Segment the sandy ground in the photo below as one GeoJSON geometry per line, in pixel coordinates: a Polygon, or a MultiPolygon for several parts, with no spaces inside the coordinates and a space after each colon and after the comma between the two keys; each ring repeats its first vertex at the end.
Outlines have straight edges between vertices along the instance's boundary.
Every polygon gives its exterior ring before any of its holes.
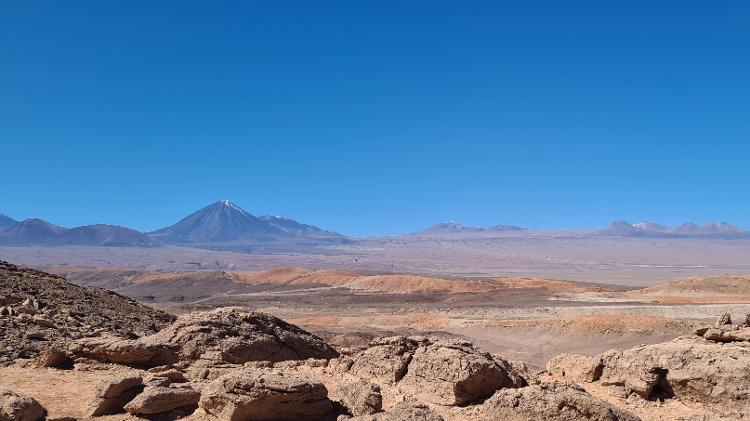
{"type": "MultiPolygon", "coordinates": [[[[2,386],[23,394],[34,397],[48,412],[48,419],[60,417],[86,418],[85,412],[91,399],[94,395],[94,391],[98,383],[119,374],[135,373],[136,371],[123,366],[109,365],[106,370],[78,371],[47,368],[25,368],[14,366],[0,368],[0,376],[2,376],[2,386]]],[[[125,414],[95,418],[104,421],[111,421],[123,419],[136,419],[125,414]]]]}
{"type": "MultiPolygon", "coordinates": [[[[71,282],[109,288],[174,313],[225,306],[240,306],[274,315],[312,331],[337,347],[361,347],[374,337],[398,335],[422,335],[434,337],[467,339],[481,348],[513,360],[524,362],[532,369],[542,369],[550,358],[564,352],[595,355],[613,348],[629,348],[637,345],[664,342],[711,323],[722,313],[729,312],[734,320],[743,320],[750,310],[750,277],[730,275],[692,276],[646,289],[610,284],[573,282],[558,278],[476,276],[468,277],[397,273],[383,274],[337,269],[285,267],[262,271],[239,270],[197,271],[136,270],[112,268],[98,269],[63,266],[51,269],[69,276],[71,282]]],[[[81,417],[97,382],[112,375],[112,371],[68,371],[8,367],[0,369],[3,385],[35,397],[50,411],[50,417],[63,416],[81,417]]],[[[685,417],[702,417],[700,410],[674,400],[662,402],[614,397],[609,390],[593,384],[585,386],[592,394],[634,412],[645,420],[665,421],[685,417]]],[[[448,420],[466,419],[467,415],[461,408],[442,408],[441,413],[448,420]]],[[[131,420],[126,414],[105,418],[131,420]]]]}

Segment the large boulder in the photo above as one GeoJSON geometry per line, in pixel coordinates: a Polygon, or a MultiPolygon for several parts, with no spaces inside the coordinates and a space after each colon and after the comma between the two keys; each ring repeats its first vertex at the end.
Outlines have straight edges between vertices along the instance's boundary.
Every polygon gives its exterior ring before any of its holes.
{"type": "Polygon", "coordinates": [[[737,325],[723,325],[719,327],[699,329],[695,332],[700,336],[712,341],[724,343],[729,342],[750,342],[750,327],[737,325]]]}
{"type": "Polygon", "coordinates": [[[144,374],[144,384],[147,386],[169,386],[170,384],[185,383],[188,381],[183,373],[173,368],[167,368],[163,367],[157,367],[158,370],[150,369],[148,373],[144,374]]]}
{"type": "Polygon", "coordinates": [[[344,383],[337,388],[337,394],[342,404],[355,416],[373,414],[382,411],[382,396],[380,386],[368,382],[365,380],[361,379],[354,382],[344,383]]]}
{"type": "Polygon", "coordinates": [[[562,380],[572,380],[579,383],[583,383],[594,382],[600,378],[603,367],[602,362],[600,357],[596,357],[573,354],[564,353],[550,359],[546,365],[546,369],[549,375],[562,380]]]}
{"type": "Polygon", "coordinates": [[[106,380],[101,382],[97,385],[86,412],[88,416],[98,416],[114,414],[124,412],[124,406],[134,398],[144,389],[141,376],[133,376],[123,375],[106,380]]]}
{"type": "Polygon", "coordinates": [[[51,368],[71,368],[73,364],[73,361],[65,351],[56,347],[48,347],[43,350],[32,359],[32,363],[38,367],[51,368]]]}
{"type": "Polygon", "coordinates": [[[420,337],[391,337],[371,341],[369,348],[351,357],[351,363],[339,363],[330,365],[336,369],[347,371],[351,375],[384,385],[398,384],[399,388],[411,396],[427,402],[443,405],[462,405],[479,401],[492,395],[497,389],[507,387],[521,387],[527,384],[522,375],[509,362],[477,349],[471,343],[460,341],[433,341],[420,337]]]}
{"type": "Polygon", "coordinates": [[[219,355],[222,361],[235,364],[241,364],[251,361],[269,361],[274,362],[290,360],[317,359],[330,359],[338,357],[338,353],[323,340],[300,328],[270,315],[233,308],[228,308],[199,313],[193,313],[182,316],[174,323],[151,337],[145,338],[156,342],[179,346],[183,359],[197,359],[208,351],[219,355]]]}
{"type": "Polygon", "coordinates": [[[398,336],[397,337],[379,338],[371,341],[368,348],[355,356],[353,362],[348,369],[351,374],[360,377],[381,383],[394,383],[400,381],[405,374],[414,352],[421,345],[429,342],[422,338],[410,338],[398,336]]]}
{"type": "Polygon", "coordinates": [[[446,405],[462,405],[479,401],[488,397],[501,388],[513,388],[525,386],[526,382],[509,363],[488,353],[476,349],[471,343],[458,341],[438,341],[420,347],[414,352],[406,373],[399,385],[421,400],[431,403],[446,405]]]}
{"type": "Polygon", "coordinates": [[[638,417],[629,412],[616,408],[604,401],[591,395],[577,385],[568,383],[546,383],[517,389],[506,389],[499,391],[493,396],[482,404],[475,419],[486,421],[506,420],[511,421],[542,420],[573,421],[589,420],[594,421],[638,421],[638,417]]]}
{"type": "Polygon", "coordinates": [[[323,418],[333,410],[333,403],[329,400],[326,386],[303,376],[247,368],[236,370],[213,381],[203,388],[199,406],[209,418],[232,421],[249,420],[313,420],[323,418]]]}
{"type": "Polygon", "coordinates": [[[133,340],[109,337],[80,339],[76,342],[75,353],[96,360],[136,366],[150,367],[172,364],[180,360],[190,360],[205,359],[219,363],[241,364],[253,361],[267,361],[276,362],[289,360],[318,359],[330,359],[338,357],[338,353],[321,339],[300,328],[275,317],[261,313],[232,308],[226,308],[205,312],[191,313],[179,317],[176,322],[156,334],[133,340]]]}
{"type": "Polygon", "coordinates": [[[613,350],[601,355],[603,367],[600,382],[604,385],[613,385],[625,389],[625,393],[636,393],[646,399],[669,398],[674,397],[684,401],[690,401],[702,404],[728,416],[750,412],[750,344],[745,342],[729,343],[719,343],[693,336],[686,336],[667,342],[651,345],[645,345],[626,350],[613,350]]]}
{"type": "Polygon", "coordinates": [[[358,416],[345,419],[348,421],[444,421],[444,419],[436,412],[423,403],[417,402],[403,402],[391,408],[385,412],[369,415],[358,416]]]}
{"type": "Polygon", "coordinates": [[[188,407],[197,407],[200,397],[200,393],[188,388],[152,387],[147,387],[132,400],[123,407],[129,413],[136,415],[150,415],[169,412],[179,408],[188,407]]]}
{"type": "Polygon", "coordinates": [[[98,361],[140,367],[151,367],[176,363],[179,359],[179,348],[173,345],[149,340],[145,338],[137,340],[127,339],[110,336],[83,338],[76,341],[71,350],[77,356],[94,359],[98,361]]]}
{"type": "Polygon", "coordinates": [[[45,419],[47,412],[35,399],[15,392],[9,389],[0,388],[0,421],[36,421],[45,419]]]}

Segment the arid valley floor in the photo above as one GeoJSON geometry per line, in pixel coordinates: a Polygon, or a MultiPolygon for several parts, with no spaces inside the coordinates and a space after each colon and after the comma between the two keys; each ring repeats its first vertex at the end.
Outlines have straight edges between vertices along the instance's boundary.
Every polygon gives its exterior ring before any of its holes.
{"type": "MultiPolygon", "coordinates": [[[[166,364],[147,363],[118,354],[151,352],[145,344],[106,343],[112,334],[123,338],[103,321],[95,334],[81,334],[67,355],[75,360],[75,369],[37,368],[29,352],[6,362],[0,373],[13,390],[37,398],[52,417],[87,418],[94,386],[114,375],[141,378],[148,391],[157,366],[179,372],[202,400],[190,400],[189,411],[108,415],[118,420],[136,416],[158,419],[211,417],[206,389],[236,366],[273,376],[283,371],[325,386],[331,401],[342,406],[337,414],[327,410],[308,419],[360,415],[379,420],[486,419],[706,420],[747,419],[750,408],[750,344],[745,319],[750,312],[750,241],[551,237],[545,239],[508,236],[502,239],[427,239],[381,238],[306,252],[231,253],[170,246],[152,249],[83,247],[0,247],[1,259],[64,277],[72,284],[106,289],[195,324],[195,313],[229,307],[264,313],[305,329],[343,356],[333,360],[317,351],[309,353],[312,362],[293,364],[281,361],[309,358],[282,358],[266,365],[253,356],[237,361],[226,360],[227,345],[214,337],[200,352],[219,352],[218,361],[181,357],[166,364]],[[462,381],[493,382],[474,378],[486,375],[481,356],[483,351],[508,364],[504,386],[495,385],[466,399],[452,396],[465,385],[462,381]],[[354,410],[361,402],[346,393],[367,379],[378,388],[384,412],[354,410]],[[697,335],[727,312],[735,324],[715,326],[733,339],[711,341],[697,335]],[[408,373],[388,378],[395,357],[404,358],[408,373]],[[80,395],[64,402],[57,400],[80,386],[80,395]],[[354,363],[341,373],[337,367],[348,358],[354,363]],[[416,361],[432,353],[435,360],[416,361]],[[704,360],[715,352],[716,362],[704,360]],[[517,389],[518,396],[503,396],[517,389]],[[456,357],[458,366],[448,364],[456,357]]],[[[253,413],[235,409],[234,419],[307,419],[294,411],[268,418],[253,413]]],[[[126,341],[136,341],[162,328],[155,325],[150,332],[134,332],[126,341]]],[[[301,384],[281,389],[299,390],[301,384]]]]}

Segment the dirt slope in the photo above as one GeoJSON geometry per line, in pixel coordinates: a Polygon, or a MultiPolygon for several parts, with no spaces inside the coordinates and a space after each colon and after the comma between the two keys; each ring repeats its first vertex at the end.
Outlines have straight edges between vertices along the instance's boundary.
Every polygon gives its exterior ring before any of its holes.
{"type": "Polygon", "coordinates": [[[77,337],[97,335],[108,331],[126,337],[138,337],[156,332],[173,321],[174,317],[107,290],[82,287],[67,282],[64,278],[38,271],[22,268],[0,260],[0,364],[10,362],[17,358],[30,357],[51,344],[66,342],[77,337]]]}
{"type": "Polygon", "coordinates": [[[653,287],[632,291],[626,294],[634,297],[649,298],[659,302],[670,303],[678,303],[746,302],[750,301],[750,275],[735,275],[724,274],[711,276],[696,276],[683,278],[664,284],[653,287]]]}

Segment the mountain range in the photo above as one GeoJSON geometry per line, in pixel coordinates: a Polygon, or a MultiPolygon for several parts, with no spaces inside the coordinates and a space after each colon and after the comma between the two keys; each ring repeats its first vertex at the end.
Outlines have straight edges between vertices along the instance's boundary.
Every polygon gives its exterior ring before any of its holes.
{"type": "Polygon", "coordinates": [[[413,234],[417,236],[434,236],[439,235],[490,232],[519,231],[525,230],[524,228],[511,225],[496,225],[485,228],[481,227],[468,226],[452,221],[439,223],[413,234]]]}
{"type": "MultiPolygon", "coordinates": [[[[20,222],[0,213],[0,245],[27,246],[61,246],[66,245],[124,247],[156,247],[168,244],[216,250],[247,251],[263,249],[298,249],[324,245],[346,244],[355,241],[335,232],[326,230],[281,216],[254,216],[228,200],[221,200],[192,213],[170,226],[146,233],[114,225],[98,224],[69,228],[58,226],[40,219],[28,219],[20,222]]],[[[711,222],[701,226],[690,222],[675,227],[671,227],[652,222],[629,223],[618,219],[602,229],[578,231],[578,235],[589,235],[631,237],[750,238],[750,232],[725,222],[711,222]]],[[[409,235],[417,237],[449,237],[459,235],[463,237],[495,235],[512,235],[517,231],[533,237],[534,230],[511,225],[496,225],[488,227],[474,227],[451,221],[433,225],[423,230],[409,235]]],[[[568,231],[556,230],[567,235],[568,231]]]]}
{"type": "Polygon", "coordinates": [[[26,246],[58,246],[67,245],[129,247],[153,247],[169,244],[221,250],[248,250],[259,247],[276,247],[281,248],[344,243],[350,241],[345,237],[332,231],[328,231],[284,217],[276,216],[254,216],[227,200],[222,200],[201,209],[170,226],[148,233],[142,233],[135,230],[118,226],[100,224],[69,228],[61,227],[40,219],[28,219],[20,222],[0,213],[0,244],[26,246]]]}
{"type": "Polygon", "coordinates": [[[671,227],[648,221],[632,224],[623,220],[619,220],[611,223],[603,229],[596,233],[603,235],[627,237],[708,237],[723,238],[750,237],[750,232],[731,224],[724,222],[710,222],[702,226],[696,224],[691,222],[687,222],[675,227],[671,227]]]}
{"type": "Polygon", "coordinates": [[[117,226],[101,224],[83,226],[70,229],[58,226],[39,219],[28,219],[10,225],[0,232],[0,244],[17,245],[37,245],[52,246],[73,245],[121,247],[125,246],[140,247],[155,247],[158,243],[147,235],[131,229],[117,226]]]}

